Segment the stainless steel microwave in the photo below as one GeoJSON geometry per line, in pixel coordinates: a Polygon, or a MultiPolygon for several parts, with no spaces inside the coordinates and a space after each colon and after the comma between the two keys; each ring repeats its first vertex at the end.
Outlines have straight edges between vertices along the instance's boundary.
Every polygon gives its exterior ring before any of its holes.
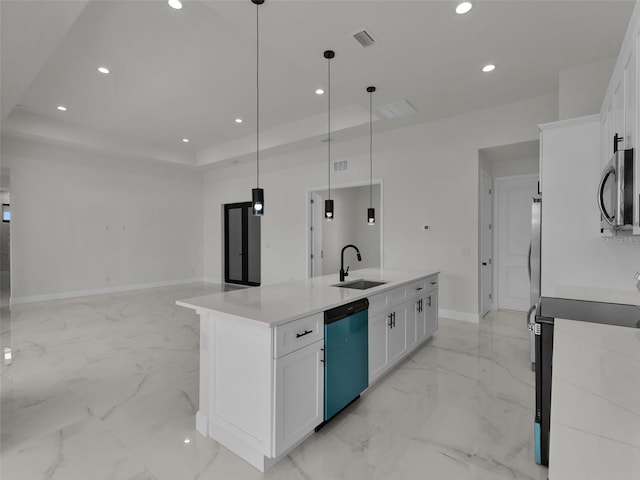
{"type": "Polygon", "coordinates": [[[635,194],[634,187],[634,149],[616,151],[604,169],[598,187],[598,201],[601,217],[601,229],[632,229],[634,214],[633,210],[635,194]]]}

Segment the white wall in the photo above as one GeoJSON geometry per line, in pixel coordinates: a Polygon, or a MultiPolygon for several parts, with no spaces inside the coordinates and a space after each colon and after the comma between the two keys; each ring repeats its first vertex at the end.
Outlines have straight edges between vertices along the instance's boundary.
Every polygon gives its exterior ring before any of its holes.
{"type": "Polygon", "coordinates": [[[563,120],[599,113],[617,58],[610,58],[564,70],[559,73],[559,119],[563,120]]]}
{"type": "Polygon", "coordinates": [[[599,115],[544,126],[542,148],[543,161],[542,174],[543,189],[542,212],[542,295],[607,300],[613,294],[630,293],[629,298],[640,300],[640,295],[635,289],[634,275],[640,268],[640,237],[602,238],[600,234],[600,216],[596,200],[596,192],[600,176],[600,130],[599,115]]]}
{"type": "MultiPolygon", "coordinates": [[[[478,149],[488,147],[538,139],[537,124],[557,120],[558,95],[552,94],[510,104],[436,121],[375,134],[374,176],[384,181],[384,267],[421,271],[441,270],[440,307],[452,316],[478,320],[478,149]],[[432,226],[431,232],[423,232],[421,228],[426,222],[432,226]],[[462,255],[465,248],[471,248],[471,255],[462,255]]],[[[264,284],[304,278],[307,270],[306,219],[306,190],[326,186],[326,144],[316,148],[264,160],[261,165],[261,185],[265,190],[267,214],[262,220],[262,271],[264,284]]],[[[205,175],[205,277],[220,279],[222,269],[220,229],[221,225],[220,204],[248,200],[255,177],[255,165],[248,164],[229,168],[208,171],[205,175]]],[[[335,143],[332,150],[334,158],[349,159],[349,169],[331,179],[334,184],[361,182],[369,177],[368,144],[366,137],[355,140],[335,143]]]]}
{"type": "Polygon", "coordinates": [[[37,300],[121,288],[172,283],[202,277],[202,183],[199,174],[190,169],[157,163],[144,162],[134,158],[119,158],[53,145],[44,145],[12,138],[2,138],[2,161],[10,166],[11,180],[12,217],[11,226],[12,301],[37,300]]]}
{"type": "Polygon", "coordinates": [[[534,174],[539,172],[539,157],[524,157],[501,161],[493,161],[492,164],[491,172],[494,178],[498,177],[513,176],[517,175],[534,174]]]}

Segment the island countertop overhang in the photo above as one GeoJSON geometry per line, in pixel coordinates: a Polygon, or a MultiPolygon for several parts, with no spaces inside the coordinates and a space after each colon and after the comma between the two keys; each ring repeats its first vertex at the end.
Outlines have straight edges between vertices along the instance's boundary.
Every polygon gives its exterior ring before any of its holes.
{"type": "Polygon", "coordinates": [[[333,308],[356,300],[385,292],[429,276],[438,275],[439,271],[425,272],[379,269],[352,270],[349,280],[363,279],[387,282],[385,284],[364,290],[335,287],[334,285],[340,282],[337,274],[333,274],[278,284],[242,289],[196,297],[176,301],[177,305],[193,309],[200,313],[206,312],[221,313],[249,320],[265,327],[272,327],[333,308]]]}

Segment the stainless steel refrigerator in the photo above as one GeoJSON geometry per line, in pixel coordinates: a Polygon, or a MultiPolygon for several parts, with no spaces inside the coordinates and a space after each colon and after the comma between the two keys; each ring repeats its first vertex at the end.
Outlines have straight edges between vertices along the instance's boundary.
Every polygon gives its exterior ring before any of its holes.
{"type": "Polygon", "coordinates": [[[530,354],[530,358],[532,370],[535,370],[535,365],[536,361],[535,354],[535,316],[541,294],[541,198],[537,197],[532,199],[531,241],[529,251],[528,268],[530,284],[530,308],[528,312],[527,319],[529,334],[530,354]]]}

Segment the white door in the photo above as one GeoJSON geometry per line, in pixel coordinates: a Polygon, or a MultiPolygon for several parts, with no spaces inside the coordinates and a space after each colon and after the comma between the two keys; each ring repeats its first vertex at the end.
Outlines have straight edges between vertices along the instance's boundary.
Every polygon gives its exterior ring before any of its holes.
{"type": "Polygon", "coordinates": [[[322,261],[323,256],[322,245],[322,233],[323,205],[322,198],[318,193],[312,192],[310,200],[310,213],[311,219],[310,226],[311,230],[310,239],[310,277],[323,276],[322,261]]]}
{"type": "Polygon", "coordinates": [[[498,289],[498,308],[525,312],[529,309],[530,297],[530,286],[527,267],[528,253],[531,235],[531,206],[532,198],[537,195],[537,187],[538,175],[520,175],[512,177],[499,177],[495,179],[496,225],[496,238],[498,289]]]}
{"type": "Polygon", "coordinates": [[[492,263],[492,206],[491,177],[485,171],[481,171],[480,181],[481,197],[480,231],[481,239],[480,271],[481,287],[481,316],[486,315],[491,308],[492,302],[492,292],[493,276],[492,271],[493,267],[492,263]]]}

